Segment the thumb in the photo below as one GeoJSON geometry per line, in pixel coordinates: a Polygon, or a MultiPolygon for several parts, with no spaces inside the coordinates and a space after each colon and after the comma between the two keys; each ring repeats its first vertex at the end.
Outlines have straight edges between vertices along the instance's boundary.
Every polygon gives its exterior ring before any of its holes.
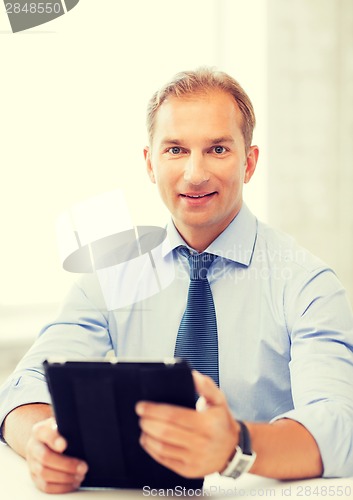
{"type": "Polygon", "coordinates": [[[53,417],[37,422],[33,427],[33,435],[36,440],[48,446],[49,448],[58,453],[63,453],[67,446],[67,441],[58,433],[57,425],[53,417]]]}
{"type": "Polygon", "coordinates": [[[203,399],[207,406],[220,406],[226,404],[225,397],[221,391],[210,377],[203,375],[199,372],[193,369],[192,373],[196,391],[202,399],[203,399]]]}

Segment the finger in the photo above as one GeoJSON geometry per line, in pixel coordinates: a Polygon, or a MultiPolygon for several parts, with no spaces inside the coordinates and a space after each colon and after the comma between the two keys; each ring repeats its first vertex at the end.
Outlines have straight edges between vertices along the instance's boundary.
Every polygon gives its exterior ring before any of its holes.
{"type": "Polygon", "coordinates": [[[186,449],[194,448],[199,449],[203,440],[202,436],[188,430],[163,422],[144,418],[140,420],[139,424],[143,432],[147,435],[159,441],[163,445],[172,445],[185,450],[186,449]]]}
{"type": "Polygon", "coordinates": [[[140,443],[144,450],[157,461],[164,464],[168,461],[169,463],[172,461],[180,466],[184,462],[185,456],[185,450],[170,446],[164,445],[159,441],[143,433],[140,438],[140,443]]]}
{"type": "Polygon", "coordinates": [[[80,487],[80,483],[77,484],[75,483],[68,484],[54,483],[47,482],[43,479],[39,477],[38,478],[34,477],[33,480],[35,484],[38,489],[45,493],[55,494],[68,493],[76,490],[80,487]]]}
{"type": "Polygon", "coordinates": [[[81,460],[75,458],[62,455],[67,446],[66,440],[59,434],[56,423],[55,418],[50,418],[43,421],[39,422],[33,426],[32,434],[27,446],[27,457],[28,462],[34,461],[48,468],[75,475],[84,475],[88,469],[87,464],[81,460]]]}
{"type": "Polygon", "coordinates": [[[40,455],[41,460],[39,462],[30,456],[27,458],[28,464],[33,481],[40,490],[49,493],[63,493],[76,490],[82,482],[85,476],[87,469],[87,465],[82,466],[82,462],[76,459],[59,455],[54,452],[42,443],[37,443],[37,446],[41,447],[45,450],[40,455]],[[54,464],[55,469],[44,465],[46,461],[54,464]]]}
{"type": "Polygon", "coordinates": [[[186,477],[197,477],[202,475],[197,472],[196,467],[190,466],[190,464],[184,462],[182,455],[180,459],[172,456],[168,456],[155,449],[149,443],[143,446],[143,447],[148,454],[155,460],[169,469],[177,473],[186,477]]]}
{"type": "Polygon", "coordinates": [[[46,482],[50,483],[65,484],[79,484],[84,480],[84,475],[78,474],[72,474],[64,472],[49,468],[44,466],[38,462],[32,462],[29,466],[32,477],[40,478],[46,482]]]}
{"type": "Polygon", "coordinates": [[[186,408],[178,406],[141,401],[137,403],[135,410],[137,414],[141,417],[167,422],[187,429],[192,429],[199,424],[199,414],[193,409],[186,408]]]}
{"type": "Polygon", "coordinates": [[[87,464],[83,461],[78,459],[60,454],[50,449],[46,444],[34,440],[29,442],[27,450],[27,460],[29,464],[34,463],[39,463],[44,467],[74,475],[83,475],[87,472],[88,468],[87,464]]]}
{"type": "Polygon", "coordinates": [[[206,406],[220,406],[226,404],[226,401],[224,395],[211,378],[200,373],[193,369],[192,373],[194,381],[196,392],[202,397],[206,400],[206,406]]]}
{"type": "Polygon", "coordinates": [[[183,461],[185,457],[186,453],[184,447],[179,447],[159,440],[145,433],[142,433],[140,439],[140,443],[143,448],[150,454],[153,452],[156,456],[167,458],[172,458],[179,461],[183,461]]]}

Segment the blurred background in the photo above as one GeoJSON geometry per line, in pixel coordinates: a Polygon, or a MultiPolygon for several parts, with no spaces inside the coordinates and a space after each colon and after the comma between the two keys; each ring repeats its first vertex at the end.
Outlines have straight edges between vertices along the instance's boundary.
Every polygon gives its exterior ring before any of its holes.
{"type": "Polygon", "coordinates": [[[11,33],[4,5],[0,4],[1,97],[0,146],[1,181],[0,188],[1,245],[0,254],[0,382],[32,342],[43,324],[51,318],[62,301],[73,278],[61,268],[56,245],[55,224],[57,216],[76,202],[115,188],[123,188],[135,223],[164,225],[168,216],[145,172],[142,150],[146,142],[145,111],[147,101],[155,90],[176,72],[204,65],[211,65],[228,72],[238,80],[252,99],[257,117],[254,141],[261,148],[257,173],[245,190],[245,200],[259,218],[288,233],[334,268],[353,299],[353,8],[352,0],[154,0],[147,1],[81,0],[75,9],[50,23],[16,34],[11,33]]]}

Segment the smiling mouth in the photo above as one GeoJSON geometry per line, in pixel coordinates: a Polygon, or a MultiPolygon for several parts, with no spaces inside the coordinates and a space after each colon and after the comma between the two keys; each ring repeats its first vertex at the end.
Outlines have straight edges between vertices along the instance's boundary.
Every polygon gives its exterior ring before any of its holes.
{"type": "Polygon", "coordinates": [[[210,193],[201,194],[197,194],[191,195],[193,194],[181,194],[181,196],[186,198],[197,199],[212,196],[210,195],[216,194],[216,192],[212,192],[210,193]]]}

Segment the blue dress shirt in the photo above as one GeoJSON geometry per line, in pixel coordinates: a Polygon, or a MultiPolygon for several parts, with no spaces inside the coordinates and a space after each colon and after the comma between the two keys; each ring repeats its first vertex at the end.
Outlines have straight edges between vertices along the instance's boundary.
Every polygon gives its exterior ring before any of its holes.
{"type": "MultiPolygon", "coordinates": [[[[245,205],[224,232],[205,250],[218,256],[210,268],[208,275],[216,309],[219,345],[219,384],[225,394],[234,417],[242,420],[268,422],[284,417],[298,421],[310,431],[319,446],[324,466],[324,476],[353,476],[353,315],[344,290],[333,271],[317,258],[301,247],[291,237],[260,223],[245,205]]],[[[168,237],[162,249],[152,251],[154,267],[148,266],[148,255],[141,257],[139,265],[133,262],[86,275],[72,289],[57,319],[42,330],[38,338],[0,391],[0,423],[13,408],[31,402],[51,402],[43,374],[42,361],[49,356],[57,355],[72,359],[101,357],[112,351],[118,356],[153,359],[173,356],[177,332],[185,308],[189,283],[189,268],[187,260],[175,248],[186,244],[171,222],[167,230],[168,237]]]]}

